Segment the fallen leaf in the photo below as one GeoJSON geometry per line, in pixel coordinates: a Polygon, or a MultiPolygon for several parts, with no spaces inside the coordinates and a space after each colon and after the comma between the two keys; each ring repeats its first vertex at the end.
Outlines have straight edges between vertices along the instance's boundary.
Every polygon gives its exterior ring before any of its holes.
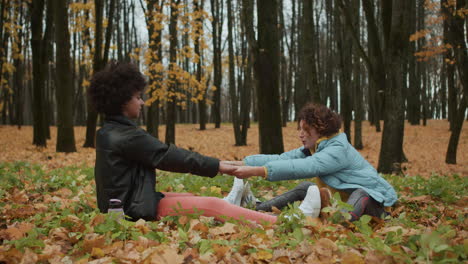
{"type": "Polygon", "coordinates": [[[100,258],[104,257],[105,254],[103,250],[100,248],[93,247],[91,251],[91,256],[98,258],[100,258]]]}
{"type": "Polygon", "coordinates": [[[190,230],[202,232],[200,233],[207,233],[209,230],[208,226],[205,224],[201,222],[197,219],[191,219],[190,224],[190,230]]]}
{"type": "Polygon", "coordinates": [[[32,249],[26,248],[23,256],[21,260],[20,264],[32,264],[37,263],[38,259],[38,255],[31,250],[32,249]]]}
{"type": "Polygon", "coordinates": [[[105,239],[104,235],[100,235],[95,233],[89,233],[85,235],[82,247],[85,252],[89,252],[94,248],[96,247],[101,248],[105,243],[105,239]]]}
{"type": "Polygon", "coordinates": [[[272,253],[271,253],[267,251],[264,250],[257,252],[254,254],[254,258],[258,260],[263,260],[267,261],[273,258],[273,257],[272,253]]]}
{"type": "Polygon", "coordinates": [[[0,238],[2,238],[8,240],[17,240],[24,237],[26,233],[34,227],[34,225],[30,223],[20,222],[15,222],[14,224],[3,230],[0,230],[0,238]]]}
{"type": "MultiPolygon", "coordinates": [[[[160,245],[162,246],[156,248],[149,257],[146,258],[146,260],[150,260],[150,263],[159,264],[174,264],[183,263],[184,261],[184,256],[179,254],[176,249],[174,249],[166,245],[160,245]]],[[[142,260],[145,261],[145,259],[142,260]]]]}
{"type": "Polygon", "coordinates": [[[209,231],[209,233],[216,236],[226,234],[232,234],[236,232],[236,225],[235,225],[231,223],[225,223],[224,225],[219,227],[213,228],[209,231]]]}
{"type": "Polygon", "coordinates": [[[346,251],[341,257],[341,263],[344,264],[364,264],[365,262],[361,254],[355,251],[346,251]]]}
{"type": "Polygon", "coordinates": [[[365,262],[368,263],[389,264],[392,264],[396,262],[394,262],[392,257],[387,255],[384,255],[376,251],[371,251],[367,253],[365,257],[365,262]]]}
{"type": "Polygon", "coordinates": [[[424,195],[420,196],[407,198],[408,201],[421,202],[425,201],[429,201],[432,200],[431,196],[429,195],[424,195]]]}
{"type": "Polygon", "coordinates": [[[318,255],[320,259],[331,259],[333,255],[337,252],[338,248],[336,244],[334,242],[327,238],[320,238],[313,246],[313,252],[314,252],[318,255]]]}
{"type": "Polygon", "coordinates": [[[216,256],[217,258],[221,258],[226,255],[226,254],[230,249],[229,247],[220,245],[218,244],[214,244],[213,247],[213,252],[216,256]]]}

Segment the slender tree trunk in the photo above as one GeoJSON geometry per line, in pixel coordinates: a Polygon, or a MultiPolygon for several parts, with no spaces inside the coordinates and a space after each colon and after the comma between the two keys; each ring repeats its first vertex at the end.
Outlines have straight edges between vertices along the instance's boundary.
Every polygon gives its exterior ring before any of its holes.
{"type": "Polygon", "coordinates": [[[277,0],[257,0],[257,6],[258,28],[258,42],[255,66],[256,77],[257,81],[259,125],[259,131],[260,153],[266,154],[275,153],[280,153],[284,152],[281,122],[281,114],[279,94],[279,82],[278,78],[279,74],[279,40],[277,24],[278,5],[277,0]]]}
{"type": "Polygon", "coordinates": [[[63,1],[55,1],[55,13],[54,17],[55,23],[56,55],[56,64],[57,68],[56,73],[57,87],[56,85],[57,117],[57,139],[56,152],[76,152],[73,123],[73,85],[71,77],[70,44],[70,36],[68,28],[68,13],[67,2],[63,1]]]}
{"type": "Polygon", "coordinates": [[[234,20],[232,8],[232,2],[227,0],[228,28],[228,37],[227,42],[228,40],[229,64],[229,91],[231,107],[231,116],[232,120],[235,139],[235,145],[238,146],[242,145],[240,132],[240,125],[238,105],[238,98],[236,85],[235,78],[235,70],[234,59],[235,61],[234,52],[234,45],[233,32],[232,34],[234,24],[233,20],[234,20]]]}
{"type": "Polygon", "coordinates": [[[214,85],[217,89],[214,91],[212,112],[213,116],[213,120],[215,124],[215,128],[220,128],[221,122],[221,91],[222,73],[221,50],[221,41],[222,37],[221,33],[222,27],[222,11],[220,7],[220,0],[211,0],[212,19],[213,39],[213,65],[214,85]]]}
{"type": "MultiPolygon", "coordinates": [[[[363,91],[361,83],[361,67],[357,53],[358,53],[356,45],[353,45],[354,52],[352,57],[353,61],[353,84],[354,96],[353,100],[354,116],[354,147],[357,149],[363,149],[362,136],[363,105],[364,101],[363,91]]],[[[354,23],[354,27],[358,29],[357,32],[357,38],[360,39],[361,38],[360,27],[359,28],[360,22],[360,0],[353,0],[354,23]]]]}
{"type": "MultiPolygon", "coordinates": [[[[94,74],[101,70],[103,66],[102,65],[102,25],[104,4],[103,0],[94,0],[95,8],[95,44],[94,48],[93,69],[93,74],[94,74]]],[[[92,105],[88,102],[87,124],[86,129],[86,134],[85,141],[83,147],[95,148],[95,135],[96,131],[97,121],[98,114],[92,105]]]]}
{"type": "Polygon", "coordinates": [[[304,20],[303,24],[304,44],[304,54],[306,74],[306,81],[308,90],[311,97],[308,101],[317,103],[321,103],[321,99],[320,88],[318,84],[317,70],[316,63],[316,47],[315,43],[317,43],[316,38],[314,20],[314,1],[307,0],[303,0],[304,20]]]}
{"type": "MultiPolygon", "coordinates": [[[[95,0],[95,45],[94,47],[95,49],[93,61],[93,73],[97,73],[104,68],[106,63],[107,63],[108,55],[112,33],[113,17],[115,6],[115,0],[110,0],[108,26],[107,25],[106,36],[104,46],[104,55],[102,50],[103,38],[103,26],[104,0],[95,0]]],[[[83,147],[88,147],[95,148],[95,138],[98,114],[92,106],[88,104],[87,122],[85,143],[84,143],[83,147]]]]}
{"type": "Polygon", "coordinates": [[[247,40],[247,46],[246,51],[247,63],[245,67],[243,89],[241,96],[241,104],[240,108],[241,116],[241,142],[243,145],[247,145],[247,134],[250,123],[250,117],[251,95],[254,86],[256,81],[253,76],[253,67],[255,59],[256,39],[255,41],[254,23],[253,19],[254,13],[254,1],[250,0],[242,0],[242,25],[244,28],[245,36],[247,40]]]}
{"type": "Polygon", "coordinates": [[[304,15],[303,0],[299,1],[298,14],[299,15],[298,22],[298,35],[297,39],[298,47],[297,52],[298,54],[295,86],[294,95],[294,103],[296,116],[301,109],[307,102],[310,95],[307,89],[306,74],[308,74],[305,65],[305,35],[304,37],[305,29],[305,20],[304,15]]]}
{"type": "MultiPolygon", "coordinates": [[[[341,25],[337,31],[337,47],[340,52],[339,54],[340,84],[340,110],[343,121],[344,131],[346,135],[349,142],[351,143],[351,131],[352,109],[352,94],[351,94],[353,87],[351,82],[352,64],[352,57],[353,46],[350,42],[350,32],[346,31],[345,28],[344,23],[346,23],[343,18],[343,21],[341,21],[341,25]]],[[[340,17],[335,18],[340,20],[340,17]]],[[[340,14],[337,12],[338,16],[340,14]]],[[[354,14],[352,16],[354,19],[354,14]]]]}
{"type": "MultiPolygon", "coordinates": [[[[372,0],[362,0],[363,7],[367,23],[368,47],[368,53],[366,53],[360,43],[358,35],[353,23],[352,17],[349,12],[349,1],[345,0],[337,0],[336,4],[346,19],[346,25],[351,32],[352,39],[358,50],[358,54],[363,60],[367,68],[369,75],[369,91],[371,116],[373,120],[371,118],[371,124],[376,124],[376,131],[380,133],[380,117],[381,108],[383,108],[382,95],[385,91],[386,79],[386,68],[385,68],[383,52],[375,17],[374,4],[372,0]]],[[[382,10],[385,12],[391,11],[391,5],[382,10]]],[[[386,19],[388,15],[384,14],[386,19]]],[[[389,1],[386,1],[387,6],[389,1]]],[[[385,39],[387,39],[384,33],[385,39]]]]}
{"type": "Polygon", "coordinates": [[[282,102],[283,108],[283,118],[285,115],[288,117],[283,119],[283,126],[287,126],[285,122],[289,121],[289,117],[291,116],[292,93],[294,85],[294,74],[296,71],[297,52],[296,37],[297,26],[296,17],[296,0],[292,0],[292,13],[290,35],[289,58],[288,73],[287,88],[286,95],[282,102]]]}
{"type": "MultiPolygon", "coordinates": [[[[162,52],[161,48],[162,32],[162,27],[156,30],[156,25],[160,25],[162,23],[161,19],[158,19],[158,13],[161,13],[164,4],[164,0],[147,0],[147,14],[145,17],[148,31],[149,41],[149,47],[151,56],[150,63],[151,67],[149,71],[149,83],[148,81],[149,97],[154,97],[153,92],[160,88],[159,86],[161,82],[161,74],[154,69],[155,66],[161,63],[161,56],[162,52]]],[[[159,99],[158,99],[151,103],[147,110],[147,131],[156,138],[159,138],[158,128],[159,126],[159,99]]]]}
{"type": "MultiPolygon", "coordinates": [[[[174,71],[176,66],[177,60],[177,50],[178,44],[177,27],[178,13],[179,11],[177,7],[181,0],[171,0],[171,12],[169,28],[170,42],[170,71],[174,71]]],[[[177,99],[175,95],[172,95],[167,103],[166,124],[166,134],[165,143],[175,143],[175,132],[176,110],[176,101],[177,99]]],[[[171,79],[168,90],[170,94],[175,94],[177,89],[177,82],[176,78],[173,73],[171,79]]]]}
{"type": "MultiPolygon", "coordinates": [[[[203,10],[204,0],[195,0],[194,3],[194,11],[197,15],[196,24],[196,31],[197,29],[195,40],[195,53],[198,57],[198,61],[196,71],[196,76],[197,80],[201,85],[202,81],[202,74],[203,50],[200,49],[200,43],[202,39],[203,33],[203,21],[201,13],[203,10]]],[[[203,89],[203,91],[199,91],[201,94],[201,100],[198,101],[199,125],[199,130],[206,130],[207,115],[206,110],[206,89],[203,89]]],[[[194,113],[196,111],[191,111],[194,113]]]]}
{"type": "MultiPolygon", "coordinates": [[[[420,85],[419,78],[417,78],[417,71],[416,60],[414,54],[416,50],[416,42],[410,42],[408,58],[409,60],[408,70],[409,74],[409,94],[407,102],[407,118],[411,125],[419,125],[420,121],[420,110],[421,106],[420,97],[420,85]]],[[[410,32],[415,32],[421,30],[423,25],[419,25],[418,21],[416,18],[416,0],[411,0],[410,23],[410,32]],[[418,27],[416,26],[418,23],[418,27]]],[[[424,20],[424,16],[422,19],[424,20]]]]}
{"type": "MultiPolygon", "coordinates": [[[[14,58],[15,58],[13,63],[15,68],[15,71],[13,77],[14,89],[13,98],[13,102],[15,117],[14,123],[20,130],[23,123],[24,95],[24,85],[23,78],[25,73],[23,63],[24,57],[22,60],[19,55],[20,55],[23,49],[23,30],[22,28],[17,31],[18,36],[17,49],[13,54],[14,58]]],[[[18,21],[19,25],[24,23],[24,10],[23,6],[19,6],[18,14],[19,12],[18,21]]]]}
{"type": "MultiPolygon", "coordinates": [[[[7,75],[6,77],[7,72],[4,73],[3,69],[3,65],[5,61],[6,61],[8,57],[7,52],[8,52],[8,48],[9,30],[4,27],[4,24],[9,14],[10,2],[8,1],[2,0],[0,10],[1,11],[0,18],[0,83],[5,82],[2,80],[7,80],[7,75]]],[[[2,96],[2,92],[4,99],[6,99],[8,93],[8,89],[0,89],[0,99],[2,96]]],[[[7,109],[6,105],[7,101],[5,100],[4,105],[3,109],[4,119],[6,119],[6,109],[7,109]]],[[[6,120],[2,123],[5,124],[6,120]]],[[[41,31],[42,33],[42,28],[41,31]]]]}
{"type": "Polygon", "coordinates": [[[33,68],[33,113],[34,125],[33,144],[37,146],[46,147],[46,124],[45,115],[42,113],[45,107],[44,100],[44,87],[45,81],[44,70],[41,64],[42,60],[43,47],[42,34],[43,22],[44,0],[32,1],[31,22],[31,30],[32,34],[31,41],[33,68]]]}

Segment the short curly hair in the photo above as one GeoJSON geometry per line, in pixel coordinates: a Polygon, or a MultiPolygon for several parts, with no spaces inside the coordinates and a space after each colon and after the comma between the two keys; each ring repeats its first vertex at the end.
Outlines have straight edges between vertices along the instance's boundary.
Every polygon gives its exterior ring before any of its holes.
{"type": "Polygon", "coordinates": [[[130,63],[124,63],[115,61],[111,61],[103,70],[94,74],[87,92],[90,102],[97,112],[107,115],[117,115],[122,114],[123,106],[129,101],[135,93],[143,91],[146,85],[146,81],[143,75],[136,66],[130,63]]]}
{"type": "Polygon", "coordinates": [[[341,125],[341,119],[340,115],[333,111],[329,108],[324,105],[319,104],[315,104],[309,103],[302,108],[298,114],[298,127],[302,119],[309,127],[313,127],[318,131],[319,135],[327,137],[339,132],[341,125]]]}

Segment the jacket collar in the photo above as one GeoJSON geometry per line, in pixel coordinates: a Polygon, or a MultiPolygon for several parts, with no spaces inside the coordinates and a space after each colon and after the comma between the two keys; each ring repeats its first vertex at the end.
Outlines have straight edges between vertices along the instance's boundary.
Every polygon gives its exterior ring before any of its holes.
{"type": "Polygon", "coordinates": [[[315,148],[314,153],[317,149],[319,144],[323,141],[328,140],[340,134],[340,132],[338,132],[336,133],[331,135],[327,137],[322,137],[317,140],[315,144],[315,148]]]}
{"type": "Polygon", "coordinates": [[[317,140],[315,144],[315,148],[313,149],[305,149],[307,148],[302,149],[302,151],[306,156],[310,156],[317,151],[319,144],[324,141],[328,140],[340,134],[342,132],[338,132],[338,133],[333,134],[327,137],[322,137],[317,140]]]}
{"type": "Polygon", "coordinates": [[[106,116],[105,122],[115,122],[123,125],[132,126],[137,126],[137,124],[133,121],[128,118],[128,117],[121,115],[113,115],[109,116],[106,116]]]}

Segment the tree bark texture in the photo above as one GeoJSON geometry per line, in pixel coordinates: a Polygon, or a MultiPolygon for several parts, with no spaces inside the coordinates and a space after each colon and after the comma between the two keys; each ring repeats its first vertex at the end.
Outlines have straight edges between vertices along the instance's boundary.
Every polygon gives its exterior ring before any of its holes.
{"type": "Polygon", "coordinates": [[[277,24],[277,11],[278,5],[277,0],[257,0],[258,31],[258,44],[255,66],[257,86],[259,125],[259,137],[260,153],[265,154],[281,153],[284,151],[281,121],[281,113],[279,97],[279,40],[277,24]]]}
{"type": "Polygon", "coordinates": [[[68,10],[66,1],[55,0],[55,13],[54,17],[55,23],[56,59],[56,77],[57,83],[56,90],[57,112],[57,139],[56,152],[76,152],[73,122],[73,87],[71,71],[70,48],[70,36],[68,26],[68,10]]]}

